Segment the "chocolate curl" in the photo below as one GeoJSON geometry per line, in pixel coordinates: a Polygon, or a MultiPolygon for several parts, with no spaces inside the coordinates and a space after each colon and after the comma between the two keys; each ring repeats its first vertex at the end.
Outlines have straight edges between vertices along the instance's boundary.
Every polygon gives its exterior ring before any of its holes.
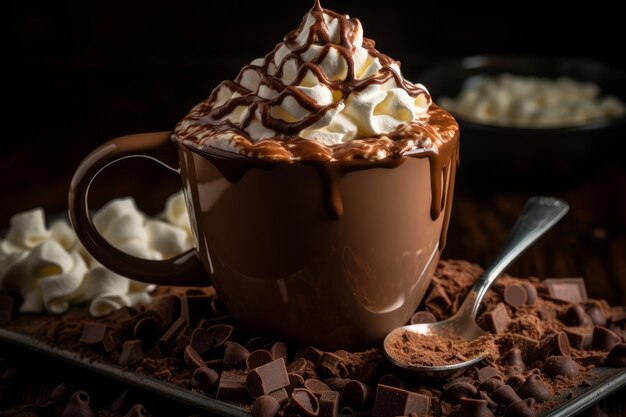
{"type": "Polygon", "coordinates": [[[68,403],[72,396],[77,390],[76,387],[68,383],[61,383],[55,387],[52,391],[50,395],[50,400],[58,404],[64,405],[68,403]]]}
{"type": "Polygon", "coordinates": [[[544,382],[540,376],[535,374],[531,374],[521,386],[517,390],[517,394],[523,399],[532,398],[536,401],[540,403],[545,401],[552,395],[544,382]]]}
{"type": "Polygon", "coordinates": [[[193,372],[191,382],[191,388],[201,390],[208,393],[216,386],[219,380],[219,373],[214,370],[210,368],[204,367],[199,367],[193,372]]]}
{"type": "Polygon", "coordinates": [[[278,413],[281,408],[279,403],[276,399],[268,395],[264,395],[257,398],[254,402],[250,410],[252,417],[275,417],[278,413]]]}
{"type": "Polygon", "coordinates": [[[141,404],[135,404],[125,415],[124,417],[151,417],[144,406],[141,404]]]}
{"type": "Polygon", "coordinates": [[[72,396],[68,404],[61,415],[61,417],[95,417],[95,414],[89,405],[90,401],[90,397],[86,392],[82,391],[76,391],[72,396]]]}
{"type": "Polygon", "coordinates": [[[488,402],[484,400],[479,400],[475,399],[463,398],[460,403],[461,405],[460,409],[456,410],[449,415],[451,417],[494,417],[494,414],[489,410],[488,406],[488,402]]]}
{"type": "Polygon", "coordinates": [[[453,405],[458,404],[462,398],[476,398],[478,393],[476,388],[471,384],[467,382],[455,382],[447,385],[444,389],[443,396],[442,395],[443,400],[453,405]]]}

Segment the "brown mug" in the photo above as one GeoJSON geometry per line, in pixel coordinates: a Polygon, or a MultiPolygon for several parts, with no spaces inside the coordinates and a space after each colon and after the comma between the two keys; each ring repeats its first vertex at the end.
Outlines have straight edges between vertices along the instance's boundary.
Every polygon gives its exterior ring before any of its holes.
{"type": "Polygon", "coordinates": [[[328,349],[365,347],[381,341],[389,331],[406,323],[423,297],[439,259],[444,243],[451,207],[458,152],[458,142],[436,157],[426,152],[378,161],[318,161],[270,162],[221,151],[199,151],[173,140],[170,131],[127,136],[112,140],[93,151],[79,166],[72,181],[69,196],[70,219],[82,244],[102,264],[116,273],[137,280],[161,285],[202,286],[213,284],[217,293],[238,325],[255,332],[279,337],[283,340],[328,349]],[[96,175],[115,161],[136,156],[149,157],[180,173],[196,248],[172,259],[159,261],[140,259],[122,252],[109,244],[94,227],[87,202],[90,184],[96,175]]]}

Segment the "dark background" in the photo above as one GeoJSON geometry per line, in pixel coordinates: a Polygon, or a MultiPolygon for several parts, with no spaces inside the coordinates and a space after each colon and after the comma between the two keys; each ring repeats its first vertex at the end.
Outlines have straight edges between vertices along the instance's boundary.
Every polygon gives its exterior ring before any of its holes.
{"type": "MultiPolygon", "coordinates": [[[[0,176],[3,198],[0,208],[0,228],[7,226],[11,214],[40,205],[53,214],[65,210],[68,186],[73,171],[90,150],[109,139],[126,134],[172,129],[192,106],[205,98],[222,79],[233,79],[244,64],[269,52],[289,30],[295,29],[313,1],[224,1],[123,1],[89,2],[74,0],[43,2],[10,1],[4,13],[7,45],[4,61],[9,74],[4,80],[4,107],[9,109],[5,135],[0,145],[0,176]]],[[[325,0],[323,6],[361,19],[367,37],[376,39],[379,50],[401,61],[405,77],[419,83],[418,73],[446,59],[486,53],[587,57],[626,69],[623,47],[625,37],[623,16],[606,1],[587,2],[583,8],[567,3],[538,1],[506,2],[397,1],[325,0]]],[[[573,218],[568,227],[578,233],[548,239],[548,248],[563,248],[563,253],[520,265],[513,270],[520,274],[604,276],[592,295],[609,294],[613,301],[626,301],[626,266],[619,259],[626,258],[626,215],[624,169],[609,166],[595,179],[608,189],[601,192],[592,180],[581,185],[554,192],[573,201],[573,218]],[[598,274],[598,265],[617,264],[598,274]],[[591,259],[591,265],[578,263],[578,259],[591,259]],[[593,250],[607,256],[596,259],[593,250]]],[[[485,265],[492,258],[537,179],[527,181],[525,193],[508,194],[483,183],[480,197],[459,185],[446,257],[462,257],[485,265]]],[[[112,197],[133,194],[143,209],[153,213],[161,208],[165,197],[178,188],[178,178],[155,164],[134,159],[121,164],[128,168],[104,173],[95,184],[94,207],[112,197]]],[[[544,254],[545,246],[537,248],[534,257],[544,254]]],[[[464,175],[462,161],[458,177],[464,175]]]]}

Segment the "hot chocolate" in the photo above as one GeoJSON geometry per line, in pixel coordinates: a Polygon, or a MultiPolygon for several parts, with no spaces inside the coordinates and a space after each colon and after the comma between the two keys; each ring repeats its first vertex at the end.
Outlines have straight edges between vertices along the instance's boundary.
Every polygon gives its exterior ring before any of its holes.
{"type": "Polygon", "coordinates": [[[364,37],[359,21],[322,8],[317,1],[297,30],[290,33],[268,55],[243,68],[235,80],[223,82],[179,123],[173,135],[157,134],[117,139],[93,152],[77,172],[70,197],[70,207],[77,233],[86,248],[104,265],[121,274],[152,283],[180,285],[200,284],[199,269],[209,275],[230,313],[241,326],[289,340],[329,348],[364,346],[380,340],[391,330],[407,321],[424,295],[445,242],[458,156],[458,127],[451,115],[434,105],[425,87],[403,79],[398,62],[375,50],[374,42],[364,37]],[[84,198],[91,178],[111,161],[146,153],[180,172],[197,250],[163,264],[134,260],[105,246],[90,224],[84,198]],[[177,148],[178,161],[172,160],[172,144],[177,148]]]}

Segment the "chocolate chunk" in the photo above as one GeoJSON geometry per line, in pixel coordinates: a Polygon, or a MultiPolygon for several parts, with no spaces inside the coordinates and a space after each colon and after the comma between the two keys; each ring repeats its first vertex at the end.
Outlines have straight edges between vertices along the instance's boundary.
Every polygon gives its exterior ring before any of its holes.
{"type": "Polygon", "coordinates": [[[67,405],[63,411],[60,417],[95,417],[95,414],[89,405],[90,403],[90,398],[88,394],[84,391],[76,391],[72,396],[67,405]]]}
{"type": "Polygon", "coordinates": [[[452,305],[452,303],[449,297],[442,286],[439,284],[435,284],[430,291],[427,296],[423,303],[437,318],[441,320],[445,317],[447,312],[452,305]]]}
{"type": "MultiPolygon", "coordinates": [[[[477,371],[477,376],[480,383],[482,383],[491,378],[497,377],[501,378],[502,377],[502,373],[496,368],[491,366],[487,366],[482,368],[477,371]]],[[[521,360],[521,355],[520,358],[521,360]]]]}
{"type": "Polygon", "coordinates": [[[274,360],[272,355],[268,350],[260,349],[250,353],[246,361],[247,367],[249,369],[253,369],[271,362],[274,360]]]}
{"type": "Polygon", "coordinates": [[[606,365],[611,367],[620,368],[626,367],[626,343],[621,343],[614,346],[610,351],[605,361],[606,365]]]}
{"type": "Polygon", "coordinates": [[[308,379],[304,381],[303,386],[314,394],[319,397],[323,391],[330,391],[330,387],[321,381],[316,379],[308,379]]]}
{"type": "Polygon", "coordinates": [[[150,417],[150,415],[142,404],[135,404],[125,415],[124,417],[150,417]]]}
{"type": "Polygon", "coordinates": [[[433,323],[437,321],[437,319],[431,312],[427,311],[419,311],[414,314],[413,315],[410,320],[410,324],[422,324],[433,323]]]}
{"type": "Polygon", "coordinates": [[[507,385],[503,385],[491,393],[490,392],[490,397],[496,402],[501,405],[507,405],[521,400],[521,398],[517,395],[515,391],[511,386],[507,385]]]}
{"type": "Polygon", "coordinates": [[[479,391],[479,399],[486,401],[489,409],[495,409],[498,405],[485,391],[479,391]]]}
{"type": "Polygon", "coordinates": [[[277,400],[279,404],[283,407],[289,402],[289,399],[291,394],[287,392],[287,388],[281,388],[270,393],[266,395],[268,395],[277,400]]]}
{"type": "Polygon", "coordinates": [[[545,362],[543,366],[543,370],[549,377],[554,378],[560,376],[572,379],[578,375],[579,371],[579,365],[575,361],[568,357],[564,356],[550,356],[545,362]]]}
{"type": "Polygon", "coordinates": [[[320,409],[319,402],[316,396],[312,393],[306,389],[299,388],[295,389],[290,398],[289,405],[290,403],[291,408],[299,414],[305,417],[318,417],[320,409]]]}
{"type": "Polygon", "coordinates": [[[477,389],[471,384],[467,382],[453,382],[444,386],[443,397],[442,395],[443,400],[453,405],[458,404],[462,398],[476,398],[477,394],[477,389]]]}
{"type": "Polygon", "coordinates": [[[286,389],[288,394],[291,395],[291,394],[295,388],[299,388],[303,386],[305,380],[302,376],[296,373],[289,372],[288,375],[289,381],[289,385],[286,389]]]}
{"type": "Polygon", "coordinates": [[[592,330],[583,328],[564,328],[563,332],[567,335],[571,347],[573,347],[576,349],[586,349],[591,346],[592,338],[592,330]]]}
{"type": "Polygon", "coordinates": [[[274,360],[281,358],[283,358],[283,359],[286,364],[288,360],[287,357],[287,347],[285,343],[283,342],[276,342],[271,346],[270,351],[274,360]]]}
{"type": "Polygon", "coordinates": [[[223,360],[223,364],[225,368],[233,368],[244,369],[246,366],[246,361],[250,354],[248,350],[244,347],[236,342],[228,341],[225,348],[224,353],[223,360]]]}
{"type": "Polygon", "coordinates": [[[338,413],[340,396],[338,392],[334,391],[326,391],[321,393],[319,400],[320,408],[319,417],[337,417],[338,413]]]}
{"type": "Polygon", "coordinates": [[[570,326],[588,326],[592,325],[592,321],[582,306],[578,304],[576,304],[569,307],[561,319],[562,322],[570,326]]]}
{"type": "Polygon", "coordinates": [[[387,374],[383,376],[378,380],[377,384],[380,384],[398,388],[404,389],[404,384],[399,377],[395,374],[387,374]]]}
{"type": "Polygon", "coordinates": [[[614,332],[604,327],[596,326],[593,331],[591,347],[595,350],[598,350],[607,352],[611,350],[614,346],[618,344],[622,341],[621,337],[614,332]]]}
{"type": "Polygon", "coordinates": [[[534,408],[535,401],[532,397],[527,399],[518,401],[510,405],[506,408],[504,413],[504,417],[535,417],[536,415],[534,408]]]}
{"type": "Polygon", "coordinates": [[[545,337],[541,340],[540,345],[538,352],[541,359],[544,359],[550,356],[570,356],[571,350],[568,337],[565,332],[560,332],[555,334],[549,335],[545,337]]]}
{"type": "Polygon", "coordinates": [[[218,400],[235,402],[240,403],[247,403],[250,399],[246,385],[246,376],[239,373],[228,371],[223,371],[221,374],[218,386],[216,397],[218,400]]]}
{"type": "Polygon", "coordinates": [[[511,387],[515,390],[516,390],[524,383],[526,379],[525,378],[522,374],[515,374],[510,376],[506,379],[505,384],[511,387]]]}
{"type": "Polygon", "coordinates": [[[511,284],[506,286],[503,292],[503,301],[511,307],[518,309],[521,306],[526,304],[528,299],[527,292],[524,287],[518,284],[511,284]]]}
{"type": "Polygon", "coordinates": [[[6,325],[10,323],[15,317],[17,312],[17,303],[14,297],[8,294],[0,293],[0,325],[6,325]]]}
{"type": "Polygon", "coordinates": [[[79,339],[79,342],[86,345],[97,345],[101,344],[109,327],[106,324],[93,322],[94,323],[87,323],[84,325],[82,333],[79,339]]]}
{"type": "Polygon", "coordinates": [[[320,359],[318,363],[318,367],[325,375],[329,377],[346,378],[349,374],[346,364],[342,358],[332,353],[325,352],[320,359]]]}
{"type": "Polygon", "coordinates": [[[352,379],[342,378],[329,378],[323,381],[328,386],[329,386],[331,390],[339,392],[341,394],[343,391],[345,387],[351,380],[352,379]]]}
{"type": "Polygon", "coordinates": [[[121,342],[122,337],[119,331],[110,327],[103,323],[87,323],[84,327],[79,342],[86,345],[100,348],[107,352],[111,352],[117,349],[121,342]]]}
{"type": "Polygon", "coordinates": [[[298,358],[288,364],[287,367],[288,372],[293,373],[303,376],[310,363],[310,362],[303,358],[298,358]]]}
{"type": "Polygon", "coordinates": [[[517,369],[521,372],[525,370],[526,366],[522,358],[522,354],[520,349],[516,348],[511,348],[501,359],[501,365],[512,367],[517,369]]]}
{"type": "Polygon", "coordinates": [[[373,390],[366,384],[356,380],[350,380],[345,386],[342,392],[341,397],[345,404],[355,410],[360,409],[368,403],[369,403],[373,395],[373,390]]]}
{"type": "Polygon", "coordinates": [[[212,309],[211,305],[212,297],[204,294],[199,294],[197,295],[188,295],[183,298],[181,304],[181,315],[187,322],[190,326],[195,327],[201,319],[206,317],[212,314],[212,309]]]}
{"type": "Polygon", "coordinates": [[[224,324],[217,324],[206,328],[210,335],[213,340],[213,348],[221,347],[229,341],[232,335],[234,329],[232,325],[224,324]]]}
{"type": "Polygon", "coordinates": [[[448,415],[451,417],[494,417],[494,414],[489,410],[487,401],[475,399],[463,398],[460,403],[461,407],[448,415]]]}
{"type": "Polygon", "coordinates": [[[164,352],[169,352],[172,348],[176,339],[181,331],[187,326],[186,321],[184,318],[181,317],[176,320],[160,338],[158,342],[160,349],[164,352]]]}
{"type": "Polygon", "coordinates": [[[264,395],[257,398],[254,402],[250,410],[252,417],[275,417],[278,413],[281,407],[278,401],[274,398],[270,396],[264,395]]]}
{"type": "Polygon", "coordinates": [[[207,329],[201,328],[196,328],[193,332],[191,336],[190,342],[190,346],[194,348],[200,355],[204,354],[210,350],[213,346],[214,339],[207,329]]]}
{"type": "Polygon", "coordinates": [[[193,372],[191,380],[191,388],[201,390],[208,393],[217,385],[219,378],[218,372],[208,367],[203,366],[199,367],[193,372]]]}
{"type": "Polygon", "coordinates": [[[137,310],[129,307],[122,307],[121,309],[115,310],[107,315],[105,318],[107,321],[119,323],[126,322],[130,321],[131,318],[137,315],[137,310]]]}
{"type": "Polygon", "coordinates": [[[486,392],[490,394],[492,393],[501,387],[505,385],[504,381],[500,379],[496,378],[492,378],[483,382],[479,385],[478,390],[486,392]]]}
{"type": "Polygon", "coordinates": [[[255,368],[249,372],[246,378],[246,384],[249,394],[254,398],[261,396],[282,388],[288,387],[290,383],[286,368],[283,359],[281,358],[255,368]]]}
{"type": "Polygon", "coordinates": [[[51,392],[50,396],[50,400],[58,404],[64,405],[68,403],[70,399],[77,390],[76,387],[68,383],[61,383],[54,388],[51,392]]]}
{"type": "Polygon", "coordinates": [[[185,347],[184,352],[184,361],[187,368],[193,371],[197,369],[205,366],[205,362],[201,356],[191,345],[185,347]]]}
{"type": "Polygon", "coordinates": [[[157,340],[159,336],[159,331],[160,325],[156,318],[148,316],[149,317],[144,317],[135,323],[133,330],[134,337],[141,340],[145,348],[152,346],[157,340]]]}
{"type": "Polygon", "coordinates": [[[153,312],[158,317],[163,328],[169,328],[181,314],[181,302],[180,297],[173,295],[166,295],[155,299],[147,308],[147,311],[153,312]]]}
{"type": "Polygon", "coordinates": [[[261,349],[269,351],[274,343],[272,339],[266,337],[261,336],[255,337],[249,340],[245,345],[246,349],[247,349],[251,352],[261,349]]]}
{"type": "Polygon", "coordinates": [[[374,404],[373,413],[373,417],[388,417],[405,416],[415,412],[418,416],[424,416],[428,414],[430,407],[430,398],[427,396],[398,388],[382,385],[378,385],[374,404]]]}
{"type": "Polygon", "coordinates": [[[309,361],[315,365],[313,366],[317,366],[320,360],[324,353],[322,350],[316,348],[311,346],[306,347],[302,348],[295,354],[295,359],[303,358],[309,361]]]}
{"type": "Polygon", "coordinates": [[[123,335],[120,330],[116,329],[111,329],[107,331],[102,342],[102,347],[106,353],[110,353],[118,349],[118,348],[122,343],[123,339],[123,335]]]}
{"type": "Polygon", "coordinates": [[[582,278],[560,278],[558,279],[547,279],[542,282],[551,298],[572,303],[586,302],[588,300],[585,283],[582,278]]]}
{"type": "Polygon", "coordinates": [[[511,321],[510,317],[503,303],[499,303],[494,309],[488,312],[483,314],[480,318],[479,323],[484,330],[497,334],[504,333],[507,329],[511,321]]]}
{"type": "Polygon", "coordinates": [[[599,326],[607,326],[607,318],[604,313],[601,307],[595,302],[589,302],[585,304],[585,311],[590,318],[593,324],[599,326]]]}
{"type": "Polygon", "coordinates": [[[142,340],[126,340],[123,344],[121,353],[118,360],[118,364],[122,366],[126,366],[135,365],[142,361],[145,356],[142,346],[142,340]]]}
{"type": "Polygon", "coordinates": [[[522,286],[525,290],[527,295],[527,299],[526,304],[530,306],[534,305],[536,303],[537,297],[537,291],[534,285],[525,282],[521,284],[522,286]]]}
{"type": "Polygon", "coordinates": [[[548,388],[540,376],[535,374],[531,374],[521,386],[516,391],[520,398],[524,399],[531,398],[540,403],[545,401],[550,398],[551,394],[548,388]]]}

